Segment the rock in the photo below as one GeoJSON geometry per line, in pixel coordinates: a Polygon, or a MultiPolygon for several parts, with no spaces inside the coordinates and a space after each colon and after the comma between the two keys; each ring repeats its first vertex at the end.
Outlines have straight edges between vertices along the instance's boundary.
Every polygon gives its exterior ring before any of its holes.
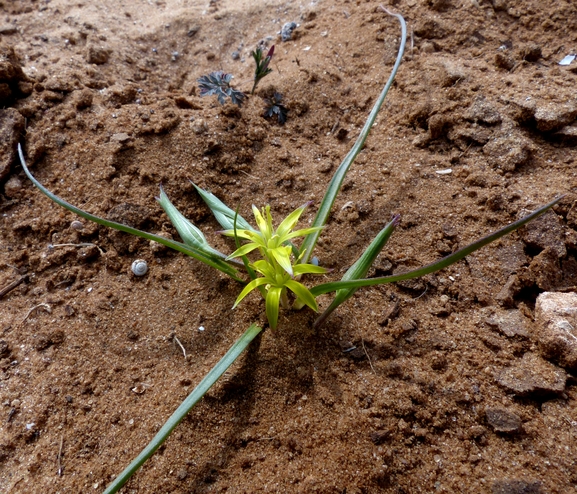
{"type": "Polygon", "coordinates": [[[491,494],[539,494],[542,492],[541,487],[541,482],[537,481],[531,481],[516,479],[503,479],[494,481],[491,490],[491,494]]]}
{"type": "Polygon", "coordinates": [[[550,132],[558,130],[574,121],[577,117],[577,105],[573,103],[548,103],[543,105],[539,105],[536,110],[534,115],[538,130],[545,132],[550,132]]]}
{"type": "Polygon", "coordinates": [[[101,65],[107,63],[111,54],[111,50],[103,46],[91,44],[89,44],[87,48],[86,55],[86,61],[91,64],[101,65]]]}
{"type": "Polygon", "coordinates": [[[487,422],[498,432],[514,433],[520,431],[522,424],[520,417],[510,410],[500,407],[489,407],[485,410],[487,422]]]}
{"type": "Polygon", "coordinates": [[[17,157],[16,155],[17,145],[24,131],[25,122],[24,118],[17,110],[10,108],[0,109],[0,182],[9,175],[11,166],[17,157]]]}
{"type": "Polygon", "coordinates": [[[545,358],[551,359],[560,365],[577,371],[577,294],[573,293],[545,292],[538,296],[535,309],[536,326],[535,337],[545,358]]]}
{"type": "Polygon", "coordinates": [[[483,321],[492,328],[496,329],[508,337],[520,336],[528,338],[529,334],[527,327],[526,318],[517,310],[508,310],[502,311],[494,312],[483,321]]]}
{"type": "Polygon", "coordinates": [[[499,303],[505,307],[512,307],[514,304],[514,297],[520,292],[523,287],[523,283],[522,282],[517,274],[513,274],[509,276],[507,281],[501,290],[497,294],[495,298],[499,303]]]}
{"type": "Polygon", "coordinates": [[[21,179],[16,175],[14,175],[8,179],[4,186],[4,192],[7,197],[11,199],[14,199],[20,196],[22,189],[23,185],[21,179]]]}
{"type": "Polygon", "coordinates": [[[552,211],[551,210],[527,224],[519,230],[520,238],[530,247],[542,250],[549,248],[553,250],[559,258],[566,256],[567,252],[564,240],[565,237],[561,221],[557,215],[552,211]]]}
{"type": "Polygon", "coordinates": [[[537,355],[527,352],[519,362],[512,366],[502,370],[496,377],[497,382],[502,386],[519,396],[539,396],[555,394],[561,394],[564,390],[567,377],[566,373],[561,369],[546,361],[537,355]]]}
{"type": "Polygon", "coordinates": [[[293,31],[297,28],[297,24],[294,22],[286,22],[282,27],[281,34],[281,38],[283,42],[290,40],[291,40],[293,31]]]}
{"type": "Polygon", "coordinates": [[[465,119],[475,122],[480,122],[492,125],[500,123],[502,119],[500,114],[494,105],[488,101],[483,97],[477,97],[473,103],[465,114],[465,119]]]}
{"type": "Polygon", "coordinates": [[[483,153],[487,156],[489,164],[494,167],[499,168],[507,172],[512,172],[518,167],[528,162],[534,149],[533,143],[518,133],[511,133],[511,134],[491,140],[483,147],[483,153]]]}
{"type": "Polygon", "coordinates": [[[535,284],[539,289],[547,291],[552,291],[563,285],[563,271],[558,257],[552,248],[548,247],[531,261],[529,268],[524,274],[524,280],[526,285],[530,285],[535,284]]]}
{"type": "Polygon", "coordinates": [[[495,65],[499,68],[510,71],[514,68],[516,63],[514,58],[508,53],[503,51],[498,51],[495,56],[495,65]]]}

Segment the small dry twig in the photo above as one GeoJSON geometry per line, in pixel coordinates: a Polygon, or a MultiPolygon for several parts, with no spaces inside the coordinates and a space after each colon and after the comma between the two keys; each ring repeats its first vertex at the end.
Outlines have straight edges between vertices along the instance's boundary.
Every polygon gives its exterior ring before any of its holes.
{"type": "Polygon", "coordinates": [[[376,372],[374,368],[370,357],[367,351],[364,343],[364,339],[361,339],[362,346],[365,354],[366,355],[369,362],[371,368],[374,374],[376,374],[376,372]]]}
{"type": "Polygon", "coordinates": [[[49,244],[48,248],[51,249],[57,247],[88,247],[93,246],[97,248],[102,256],[104,256],[104,251],[97,245],[93,243],[80,243],[76,244],[72,243],[64,243],[60,244],[49,244]]]}
{"type": "Polygon", "coordinates": [[[32,313],[35,310],[42,307],[47,311],[45,312],[51,313],[51,307],[49,304],[45,303],[41,303],[31,308],[23,319],[20,324],[23,324],[28,318],[32,313]]]}
{"type": "Polygon", "coordinates": [[[1,289],[0,290],[0,299],[2,299],[5,295],[18,286],[24,281],[26,280],[28,276],[26,275],[25,275],[14,281],[5,287],[1,289]]]}
{"type": "Polygon", "coordinates": [[[59,449],[57,458],[58,468],[58,476],[62,476],[63,470],[63,468],[61,462],[62,453],[63,443],[63,436],[62,434],[60,441],[59,449]]]}
{"type": "Polygon", "coordinates": [[[184,347],[179,340],[176,335],[173,335],[173,338],[175,342],[179,345],[183,353],[185,360],[187,357],[186,351],[184,347]]]}

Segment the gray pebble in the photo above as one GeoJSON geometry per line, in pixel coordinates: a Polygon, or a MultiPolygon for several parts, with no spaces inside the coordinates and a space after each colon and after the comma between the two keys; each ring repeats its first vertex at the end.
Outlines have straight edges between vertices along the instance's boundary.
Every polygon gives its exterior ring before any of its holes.
{"type": "Polygon", "coordinates": [[[496,431],[510,433],[518,432],[521,428],[522,423],[520,417],[512,411],[499,407],[488,407],[486,410],[486,417],[487,421],[496,431]]]}
{"type": "Polygon", "coordinates": [[[297,28],[297,24],[294,22],[289,22],[284,24],[281,30],[281,38],[283,42],[291,39],[293,31],[297,28]]]}

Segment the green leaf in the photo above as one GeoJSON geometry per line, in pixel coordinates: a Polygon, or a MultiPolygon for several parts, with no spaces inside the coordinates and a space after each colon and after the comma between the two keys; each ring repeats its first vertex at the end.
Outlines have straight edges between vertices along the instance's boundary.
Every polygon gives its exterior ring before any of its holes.
{"type": "Polygon", "coordinates": [[[251,291],[260,286],[271,283],[268,279],[263,277],[259,277],[254,279],[247,284],[243,289],[237,298],[233,306],[233,309],[237,307],[237,306],[251,291]]]}
{"type": "Polygon", "coordinates": [[[293,276],[293,270],[292,265],[290,260],[291,248],[290,246],[281,246],[269,250],[269,252],[283,269],[290,275],[293,276]]]}
{"type": "Polygon", "coordinates": [[[307,203],[300,207],[295,210],[286,217],[281,223],[277,229],[277,233],[279,237],[284,238],[294,227],[298,221],[300,217],[306,208],[310,203],[307,203]]]}
{"type": "Polygon", "coordinates": [[[259,247],[257,244],[253,243],[249,243],[242,246],[236,250],[225,259],[228,260],[238,257],[244,256],[251,252],[259,247]]]}
{"type": "MultiPolygon", "coordinates": [[[[224,262],[224,254],[210,255],[206,252],[197,248],[156,235],[133,228],[126,225],[105,219],[84,211],[62,199],[45,188],[30,172],[26,164],[20,143],[18,149],[19,156],[24,172],[37,188],[50,199],[64,208],[86,219],[95,223],[156,242],[183,253],[195,259],[221,271],[237,281],[244,283],[237,270],[232,266],[224,262]]],[[[242,266],[239,262],[231,262],[231,264],[242,266]]]]}
{"type": "Polygon", "coordinates": [[[294,276],[299,276],[305,274],[324,274],[328,272],[326,268],[318,266],[311,264],[298,264],[293,267],[294,276]]]}
{"type": "Polygon", "coordinates": [[[210,255],[214,255],[221,258],[226,258],[226,256],[210,246],[203,233],[191,222],[172,204],[161,186],[158,202],[161,206],[178,232],[185,244],[194,247],[203,251],[210,255]]]}
{"type": "MultiPolygon", "coordinates": [[[[368,117],[355,143],[336,171],[329,184],[326,192],[312,225],[314,227],[321,227],[325,225],[335,200],[348,170],[363,147],[380,109],[391,86],[401,63],[405,47],[407,35],[406,24],[402,16],[388,13],[391,15],[396,16],[401,24],[401,40],[397,58],[389,78],[368,117]]],[[[300,262],[303,263],[308,263],[320,234],[320,230],[308,235],[305,239],[300,250],[305,253],[300,262]]]]}
{"type": "MultiPolygon", "coordinates": [[[[217,221],[225,230],[233,230],[234,219],[236,212],[228,207],[214,195],[191,182],[203,200],[211,210],[217,221]]],[[[237,230],[244,230],[257,231],[240,215],[237,216],[237,230]]]]}
{"type": "MultiPolygon", "coordinates": [[[[379,233],[359,258],[347,271],[343,276],[341,281],[345,281],[359,279],[364,277],[378,255],[384,247],[389,239],[399,221],[400,216],[396,215],[379,233]]],[[[357,288],[337,290],[334,299],[328,307],[315,322],[316,326],[320,325],[339,306],[347,300],[356,292],[357,288]]]]}
{"type": "Polygon", "coordinates": [[[238,358],[242,353],[263,329],[253,323],[238,340],[233,345],[223,357],[209,372],[169,418],[159,431],[145,448],[115,480],[110,484],[104,492],[104,494],[113,494],[119,491],[122,487],[136,472],[158,449],[167,439],[177,426],[208,391],[238,358]]]}
{"type": "Polygon", "coordinates": [[[473,243],[442,259],[415,270],[400,274],[384,277],[354,280],[333,282],[323,284],[313,287],[310,291],[316,297],[323,294],[343,289],[356,288],[396,282],[419,277],[441,270],[457,262],[473,252],[515,230],[543,214],[549,209],[560,201],[565,196],[561,196],[527,216],[473,243]]]}
{"type": "Polygon", "coordinates": [[[266,312],[268,321],[270,326],[273,330],[277,328],[277,324],[279,312],[280,300],[283,289],[283,287],[274,286],[269,288],[266,298],[266,312]]]}
{"type": "Polygon", "coordinates": [[[318,311],[318,306],[315,298],[311,292],[302,284],[294,280],[288,280],[285,284],[291,291],[297,295],[297,299],[305,304],[309,307],[316,312],[318,311]]]}

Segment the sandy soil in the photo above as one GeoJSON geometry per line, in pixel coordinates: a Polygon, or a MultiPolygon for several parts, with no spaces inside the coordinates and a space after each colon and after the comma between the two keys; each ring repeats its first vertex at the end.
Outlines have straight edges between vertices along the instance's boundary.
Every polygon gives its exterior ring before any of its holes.
{"type": "MultiPolygon", "coordinates": [[[[0,300],[0,491],[18,493],[99,492],[135,457],[178,405],[251,322],[265,323],[263,301],[255,294],[231,312],[239,285],[193,260],[79,219],[52,203],[28,182],[14,155],[16,142],[22,141],[34,173],[51,190],[83,209],[157,233],[178,237],[155,200],[161,182],[170,198],[222,251],[233,251],[188,180],[208,189],[250,219],[250,204],[270,205],[278,219],[310,199],[318,204],[334,169],[349,150],[389,74],[399,42],[399,25],[372,1],[322,0],[317,2],[145,0],[1,0],[0,5],[1,197],[0,290],[19,280],[0,300]],[[199,96],[196,79],[214,69],[233,73],[237,87],[249,91],[254,68],[249,52],[262,39],[276,46],[272,73],[241,109],[199,96]],[[289,112],[285,126],[263,116],[262,94],[282,92],[289,112]],[[131,275],[130,264],[139,257],[151,267],[143,279],[131,275]],[[291,41],[281,42],[277,32],[290,20],[299,23],[291,41]],[[186,360],[174,337],[186,348],[186,360]]],[[[437,275],[391,286],[361,290],[315,332],[312,311],[282,313],[278,331],[267,329],[125,488],[124,492],[412,493],[417,492],[568,493],[577,488],[577,393],[574,369],[546,359],[536,336],[535,300],[542,291],[574,291],[577,283],[576,63],[562,67],[557,62],[577,49],[577,5],[567,0],[390,0],[386,5],[406,15],[411,37],[403,65],[363,152],[353,166],[315,255],[333,272],[326,279],[338,279],[394,212],[402,215],[402,222],[370,273],[381,275],[431,262],[564,193],[567,197],[539,222],[492,245],[437,275]]],[[[305,214],[303,225],[313,219],[314,206],[305,214]]]]}

